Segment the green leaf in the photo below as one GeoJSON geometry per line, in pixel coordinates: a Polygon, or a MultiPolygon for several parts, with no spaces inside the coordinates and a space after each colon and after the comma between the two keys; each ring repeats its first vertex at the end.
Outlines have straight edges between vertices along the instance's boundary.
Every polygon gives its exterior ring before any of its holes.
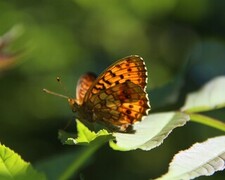
{"type": "Polygon", "coordinates": [[[189,116],[187,114],[180,112],[168,112],[164,113],[158,113],[152,114],[146,117],[140,122],[133,125],[134,133],[120,133],[116,132],[112,134],[105,130],[106,129],[101,130],[96,133],[91,131],[79,121],[77,120],[78,137],[76,138],[72,137],[68,137],[68,134],[60,130],[60,139],[66,139],[64,143],[72,145],[75,144],[79,144],[86,145],[91,143],[96,144],[109,141],[110,146],[115,150],[119,150],[124,151],[139,149],[146,150],[150,150],[160,145],[163,141],[171,132],[174,128],[182,126],[189,120],[189,116]]]}
{"type": "Polygon", "coordinates": [[[81,144],[86,145],[94,141],[96,141],[96,142],[101,139],[103,141],[107,141],[112,138],[112,134],[108,132],[108,131],[104,129],[100,130],[96,133],[94,131],[90,131],[85,125],[78,120],[76,120],[77,124],[77,129],[78,133],[77,137],[70,137],[68,136],[69,134],[65,132],[61,131],[59,133],[59,138],[62,140],[60,141],[64,140],[64,142],[63,143],[71,145],[77,144],[81,144]]]}
{"type": "Polygon", "coordinates": [[[192,179],[201,176],[209,176],[213,174],[217,171],[221,171],[225,169],[225,136],[220,136],[218,137],[212,138],[202,143],[197,143],[195,144],[190,148],[188,150],[182,151],[175,155],[171,163],[170,162],[169,170],[166,174],[156,180],[182,179],[184,180],[188,179],[192,179]]]}
{"type": "Polygon", "coordinates": [[[186,99],[184,106],[182,107],[182,111],[195,112],[205,111],[223,107],[225,107],[225,92],[224,94],[225,86],[225,76],[220,76],[215,78],[210,81],[199,90],[199,91],[189,94],[186,99]]]}
{"type": "MultiPolygon", "coordinates": [[[[91,146],[86,147],[80,152],[79,156],[77,156],[71,159],[69,159],[69,163],[68,168],[58,171],[61,173],[57,173],[53,176],[58,178],[55,179],[70,179],[77,171],[77,170],[85,164],[87,160],[89,160],[93,153],[101,146],[113,138],[111,133],[107,133],[109,132],[105,130],[104,129],[99,131],[96,133],[92,131],[91,131],[83,124],[78,120],[76,120],[77,124],[77,126],[78,136],[76,137],[73,135],[63,131],[59,131],[59,137],[64,144],[73,145],[77,144],[80,145],[89,145],[91,146]]],[[[62,162],[65,160],[63,159],[60,161],[62,162]]]]}
{"type": "Polygon", "coordinates": [[[33,168],[30,163],[28,163],[21,159],[21,157],[13,151],[1,144],[0,145],[0,179],[9,180],[26,180],[35,179],[42,180],[46,179],[44,175],[45,174],[40,173],[33,169],[33,168]]]}
{"type": "Polygon", "coordinates": [[[160,145],[163,141],[171,132],[174,128],[182,126],[189,120],[189,116],[184,113],[178,112],[168,112],[164,113],[159,113],[151,114],[144,118],[141,122],[137,123],[133,126],[133,128],[135,132],[134,134],[122,133],[113,133],[113,135],[116,139],[116,141],[111,140],[110,145],[114,150],[118,150],[125,151],[139,149],[146,150],[150,150],[160,145]]]}

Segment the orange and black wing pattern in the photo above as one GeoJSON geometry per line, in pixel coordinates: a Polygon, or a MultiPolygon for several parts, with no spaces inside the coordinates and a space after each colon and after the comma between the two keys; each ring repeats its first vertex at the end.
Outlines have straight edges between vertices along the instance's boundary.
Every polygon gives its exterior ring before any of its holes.
{"type": "Polygon", "coordinates": [[[77,104],[81,105],[83,104],[84,98],[87,92],[93,83],[96,79],[96,75],[93,73],[89,72],[85,74],[80,77],[77,84],[76,89],[76,100],[77,104]]]}
{"type": "Polygon", "coordinates": [[[86,109],[92,109],[93,113],[93,121],[102,122],[108,126],[116,127],[119,128],[119,131],[126,131],[127,128],[134,123],[141,120],[143,116],[147,114],[150,108],[149,102],[146,91],[147,81],[147,70],[144,62],[142,58],[138,56],[134,55],[119,60],[113,64],[102,73],[93,83],[87,91],[84,97],[84,105],[86,109]]]}

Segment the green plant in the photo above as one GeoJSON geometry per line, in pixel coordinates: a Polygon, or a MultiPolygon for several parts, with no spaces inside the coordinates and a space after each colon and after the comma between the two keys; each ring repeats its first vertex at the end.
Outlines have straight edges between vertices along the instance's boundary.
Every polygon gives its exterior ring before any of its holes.
{"type": "MultiPolygon", "coordinates": [[[[225,77],[221,76],[214,79],[209,82],[202,88],[198,91],[190,94],[187,97],[184,105],[180,110],[167,112],[155,113],[149,115],[142,121],[134,125],[135,134],[117,133],[111,133],[103,129],[96,133],[91,131],[78,120],[76,120],[78,133],[77,135],[68,133],[63,131],[59,131],[59,138],[64,144],[73,145],[81,145],[86,146],[77,152],[60,156],[39,164],[38,168],[45,172],[46,176],[41,173],[36,172],[29,163],[24,162],[18,155],[3,145],[0,146],[0,154],[1,158],[0,171],[0,177],[7,179],[46,179],[47,176],[50,179],[69,179],[75,174],[102,145],[108,142],[112,149],[122,151],[129,151],[137,149],[141,149],[147,151],[152,149],[162,144],[164,139],[177,127],[184,126],[188,121],[192,121],[218,129],[225,132],[225,124],[218,120],[201,114],[199,113],[225,107],[225,96],[224,92],[225,86],[225,77]],[[60,163],[64,164],[64,168],[59,166],[60,163]]],[[[211,138],[205,142],[195,144],[189,149],[178,153],[171,162],[168,173],[157,179],[192,179],[200,176],[211,175],[216,171],[220,171],[224,169],[225,153],[225,136],[224,135],[211,138]]]]}

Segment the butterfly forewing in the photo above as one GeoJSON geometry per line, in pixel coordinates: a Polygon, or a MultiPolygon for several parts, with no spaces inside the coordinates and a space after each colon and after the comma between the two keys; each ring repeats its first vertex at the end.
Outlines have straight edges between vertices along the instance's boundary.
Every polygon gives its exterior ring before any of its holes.
{"type": "Polygon", "coordinates": [[[90,88],[91,86],[94,82],[96,78],[96,75],[93,73],[89,72],[85,74],[79,78],[76,89],[76,100],[77,104],[81,105],[82,103],[83,105],[84,98],[87,92],[90,88]]]}
{"type": "Polygon", "coordinates": [[[136,84],[144,89],[146,88],[147,82],[147,70],[145,66],[145,64],[142,58],[136,55],[132,55],[134,56],[129,56],[119,60],[106,69],[101,75],[99,75],[95,82],[92,85],[88,91],[86,96],[85,97],[85,101],[93,94],[97,94],[100,90],[115,86],[115,85],[120,84],[126,81],[127,80],[129,80],[135,84],[136,84]]]}

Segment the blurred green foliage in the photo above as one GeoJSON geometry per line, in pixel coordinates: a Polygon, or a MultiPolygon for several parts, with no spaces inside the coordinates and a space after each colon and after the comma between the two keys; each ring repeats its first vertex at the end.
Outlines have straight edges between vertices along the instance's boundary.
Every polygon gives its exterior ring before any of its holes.
{"type": "MultiPolygon", "coordinates": [[[[0,0],[0,36],[14,27],[19,27],[19,36],[6,47],[6,51],[12,53],[19,52],[19,57],[15,59],[15,64],[10,64],[0,71],[0,142],[19,153],[25,160],[34,163],[57,154],[79,150],[78,147],[63,146],[57,139],[58,129],[62,129],[73,117],[69,107],[65,100],[42,93],[42,88],[47,88],[55,91],[64,93],[55,80],[57,76],[61,77],[63,82],[70,93],[65,95],[74,96],[76,83],[78,77],[87,71],[99,73],[116,60],[132,54],[138,54],[145,59],[149,74],[149,81],[148,90],[153,111],[177,108],[181,105],[187,91],[194,90],[216,75],[225,74],[225,11],[225,1],[217,0],[171,0],[151,1],[143,0],[137,1],[133,0],[127,1],[111,0],[107,1],[99,0],[94,1],[82,0],[47,0],[43,1],[23,0],[18,1],[14,0],[8,1],[0,0]]],[[[177,130],[167,139],[163,145],[149,152],[138,151],[126,152],[116,152],[106,147],[100,149],[86,168],[81,170],[81,176],[88,179],[144,179],[156,177],[166,172],[168,164],[174,154],[180,150],[188,147],[195,142],[220,134],[217,130],[191,123],[184,127],[177,130]]],[[[225,113],[223,109],[209,113],[220,119],[225,119],[225,113]]],[[[218,173],[216,177],[221,178],[223,173],[218,173]]],[[[4,61],[0,57],[0,65],[4,61]]],[[[75,124],[71,128],[75,130],[75,124]]]]}

